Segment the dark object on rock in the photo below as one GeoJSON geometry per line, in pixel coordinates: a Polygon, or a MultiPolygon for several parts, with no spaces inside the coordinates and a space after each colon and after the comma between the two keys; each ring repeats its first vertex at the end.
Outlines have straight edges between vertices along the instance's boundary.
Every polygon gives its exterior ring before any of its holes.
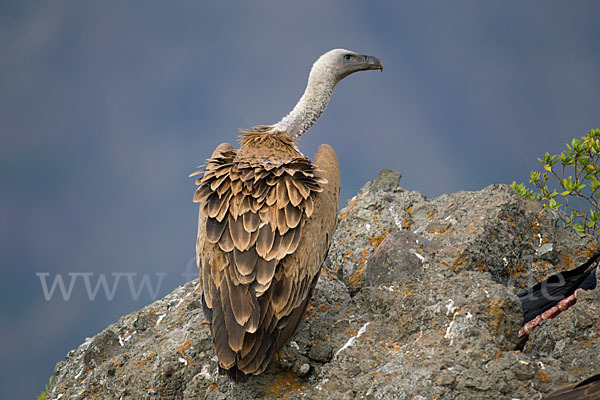
{"type": "Polygon", "coordinates": [[[596,272],[600,257],[600,253],[593,256],[583,264],[575,269],[557,273],[518,295],[521,303],[524,324],[519,333],[519,341],[515,349],[522,350],[530,334],[542,321],[553,318],[573,305],[577,302],[577,289],[592,290],[596,288],[596,272]]]}
{"type": "Polygon", "coordinates": [[[600,373],[589,377],[582,381],[574,385],[563,388],[544,396],[542,400],[591,400],[600,399],[600,373]]]}
{"type": "Polygon", "coordinates": [[[520,293],[518,296],[521,302],[524,324],[530,321],[538,315],[557,305],[563,299],[571,295],[579,288],[588,290],[596,288],[596,271],[600,254],[598,252],[582,265],[572,270],[563,271],[553,275],[524,292],[520,293]]]}

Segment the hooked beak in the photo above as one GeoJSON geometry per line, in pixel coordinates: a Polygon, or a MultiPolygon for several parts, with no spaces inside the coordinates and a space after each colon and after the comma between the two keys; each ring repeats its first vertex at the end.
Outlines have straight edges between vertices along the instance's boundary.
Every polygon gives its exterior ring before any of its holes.
{"type": "Polygon", "coordinates": [[[366,66],[366,70],[377,70],[383,71],[383,67],[381,62],[379,58],[372,56],[363,55],[362,57],[364,57],[366,66]]]}

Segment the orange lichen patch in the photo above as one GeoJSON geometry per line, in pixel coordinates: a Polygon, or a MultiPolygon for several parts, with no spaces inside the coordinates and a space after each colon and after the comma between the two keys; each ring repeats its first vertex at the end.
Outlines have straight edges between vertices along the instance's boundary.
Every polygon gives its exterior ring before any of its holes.
{"type": "Polygon", "coordinates": [[[594,244],[592,244],[590,248],[583,251],[583,255],[589,258],[590,257],[591,257],[598,252],[598,249],[596,245],[594,244]]]}
{"type": "Polygon", "coordinates": [[[403,221],[402,222],[402,229],[409,229],[411,224],[411,220],[413,215],[413,210],[412,205],[405,209],[406,215],[403,221]]]}
{"type": "Polygon", "coordinates": [[[488,326],[493,330],[494,330],[496,334],[500,333],[500,329],[504,326],[504,334],[508,336],[510,334],[510,330],[508,324],[505,324],[506,318],[506,314],[504,310],[506,300],[498,300],[500,301],[489,300],[487,309],[488,313],[492,316],[492,319],[488,322],[488,326]]]}
{"type": "Polygon", "coordinates": [[[354,251],[350,251],[344,255],[344,257],[349,258],[352,256],[353,252],[354,251]]]}
{"type": "Polygon", "coordinates": [[[515,237],[516,244],[517,243],[521,243],[523,239],[521,236],[519,236],[515,237]]]}
{"type": "Polygon", "coordinates": [[[525,267],[525,263],[522,261],[514,265],[509,266],[507,271],[509,275],[518,281],[520,285],[524,285],[523,279],[527,274],[526,268],[525,267]]]}
{"type": "Polygon", "coordinates": [[[314,309],[313,305],[310,302],[306,309],[304,315],[303,313],[302,319],[315,318],[320,318],[314,309]]]}
{"type": "Polygon", "coordinates": [[[322,267],[321,270],[321,274],[326,277],[330,279],[331,280],[335,280],[338,278],[327,269],[322,267]]]}
{"type": "Polygon", "coordinates": [[[567,254],[567,250],[563,248],[562,253],[562,262],[568,271],[569,270],[573,269],[577,266],[576,265],[573,258],[567,254]]]}
{"type": "Polygon", "coordinates": [[[302,382],[296,375],[290,373],[278,375],[272,380],[264,387],[269,396],[276,398],[286,398],[291,395],[295,393],[301,393],[309,388],[308,384],[302,382]]]}
{"type": "Polygon", "coordinates": [[[432,220],[437,216],[438,212],[435,210],[428,210],[427,212],[427,216],[428,220],[432,220]]]}
{"type": "Polygon", "coordinates": [[[533,223],[531,227],[531,230],[535,233],[539,233],[541,229],[540,230],[541,226],[538,220],[537,219],[533,219],[533,223]]]}
{"type": "Polygon", "coordinates": [[[450,227],[443,226],[434,223],[426,228],[427,232],[434,235],[440,235],[448,233],[450,231],[450,227]]]}
{"type": "Polygon", "coordinates": [[[370,245],[377,246],[383,241],[384,237],[383,235],[376,235],[370,238],[371,243],[372,244],[370,245]]]}
{"type": "Polygon", "coordinates": [[[385,347],[387,351],[387,355],[400,351],[402,346],[400,343],[392,342],[386,343],[382,340],[378,342],[383,345],[384,349],[385,347]]]}
{"type": "Polygon", "coordinates": [[[450,267],[446,262],[446,267],[449,267],[450,271],[454,272],[458,272],[465,269],[465,267],[463,263],[463,257],[464,251],[460,251],[460,252],[456,254],[456,256],[454,266],[450,267]]]}
{"type": "Polygon", "coordinates": [[[469,226],[466,228],[469,233],[473,233],[475,230],[476,229],[472,226],[469,226]]]}
{"type": "Polygon", "coordinates": [[[551,379],[551,376],[541,371],[538,371],[537,374],[538,377],[543,384],[544,384],[548,383],[551,379]]]}
{"type": "Polygon", "coordinates": [[[348,282],[352,287],[356,288],[360,287],[364,283],[365,279],[363,275],[364,271],[364,265],[362,265],[349,277],[348,282]]]}
{"type": "Polygon", "coordinates": [[[363,249],[361,253],[361,259],[359,267],[349,278],[347,282],[355,288],[361,287],[364,283],[365,280],[364,275],[365,263],[368,251],[368,249],[363,249]]]}
{"type": "Polygon", "coordinates": [[[190,339],[188,339],[184,342],[179,342],[182,343],[182,344],[176,348],[178,352],[183,353],[183,351],[190,343],[190,339]]]}
{"type": "Polygon", "coordinates": [[[489,269],[486,267],[485,266],[483,262],[479,262],[481,263],[476,263],[476,267],[479,268],[477,269],[483,272],[489,272],[489,269]]]}
{"type": "Polygon", "coordinates": [[[190,339],[187,340],[181,343],[180,341],[181,345],[176,348],[177,351],[186,362],[186,365],[190,365],[194,363],[194,360],[188,356],[184,354],[184,349],[190,345],[190,339]]]}
{"type": "Polygon", "coordinates": [[[515,220],[515,216],[513,215],[511,215],[504,213],[498,217],[508,222],[514,222],[515,220]]]}
{"type": "Polygon", "coordinates": [[[347,328],[345,332],[345,335],[354,335],[356,334],[352,332],[354,331],[350,328],[347,328]]]}
{"type": "Polygon", "coordinates": [[[319,309],[323,312],[324,312],[328,311],[331,307],[323,304],[319,306],[319,309]]]}
{"type": "Polygon", "coordinates": [[[348,214],[343,211],[340,211],[340,221],[343,221],[348,219],[348,214]]]}
{"type": "Polygon", "coordinates": [[[377,220],[377,216],[375,215],[373,215],[372,218],[373,221],[377,220]]]}
{"type": "Polygon", "coordinates": [[[542,280],[553,274],[559,270],[557,268],[547,261],[543,260],[538,260],[533,262],[530,266],[530,273],[540,273],[542,280]]]}

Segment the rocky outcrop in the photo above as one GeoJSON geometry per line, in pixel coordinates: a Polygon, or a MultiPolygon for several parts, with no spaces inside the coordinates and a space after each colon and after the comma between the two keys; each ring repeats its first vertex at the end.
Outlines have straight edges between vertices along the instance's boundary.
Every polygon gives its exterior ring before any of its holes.
{"type": "Polygon", "coordinates": [[[598,249],[594,238],[581,238],[558,227],[556,217],[535,202],[521,199],[506,185],[493,185],[479,191],[454,193],[429,200],[417,192],[406,191],[399,186],[400,174],[385,169],[375,181],[367,183],[340,213],[339,228],[304,320],[295,336],[274,359],[265,373],[239,385],[218,374],[208,328],[202,314],[198,281],[189,282],[162,299],[120,319],[72,351],[55,367],[56,380],[48,398],[81,399],[251,399],[255,398],[426,399],[533,398],[600,371],[600,295],[598,290],[581,293],[575,306],[534,330],[523,352],[513,350],[522,321],[520,303],[516,294],[559,270],[574,268],[598,249]]]}

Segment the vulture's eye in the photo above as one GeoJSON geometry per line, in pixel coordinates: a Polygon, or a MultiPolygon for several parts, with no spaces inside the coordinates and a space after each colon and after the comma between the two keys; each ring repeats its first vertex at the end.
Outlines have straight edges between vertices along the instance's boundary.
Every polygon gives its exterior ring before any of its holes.
{"type": "Polygon", "coordinates": [[[353,55],[347,54],[344,55],[344,60],[348,61],[349,60],[353,57],[351,56],[353,55]]]}

